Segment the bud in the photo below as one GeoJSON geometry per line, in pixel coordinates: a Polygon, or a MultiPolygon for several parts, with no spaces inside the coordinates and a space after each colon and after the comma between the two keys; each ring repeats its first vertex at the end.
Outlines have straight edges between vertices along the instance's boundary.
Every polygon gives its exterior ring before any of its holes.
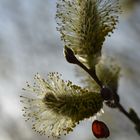
{"type": "Polygon", "coordinates": [[[92,124],[92,131],[95,137],[98,138],[105,138],[109,137],[110,133],[108,128],[105,123],[101,121],[95,120],[92,124]]]}
{"type": "Polygon", "coordinates": [[[102,97],[103,97],[104,100],[111,100],[113,96],[113,94],[110,88],[104,86],[101,88],[101,92],[100,92],[102,97]]]}
{"type": "Polygon", "coordinates": [[[66,59],[69,63],[77,64],[77,60],[78,61],[74,54],[74,53],[71,49],[66,46],[64,48],[64,55],[66,59]]]}

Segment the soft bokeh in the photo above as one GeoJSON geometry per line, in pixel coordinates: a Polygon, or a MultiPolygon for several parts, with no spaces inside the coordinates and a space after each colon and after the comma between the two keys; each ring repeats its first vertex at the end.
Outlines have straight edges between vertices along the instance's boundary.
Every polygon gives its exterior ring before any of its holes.
{"type": "MultiPolygon", "coordinates": [[[[25,122],[22,116],[21,105],[19,101],[19,95],[22,94],[22,87],[24,87],[26,81],[32,82],[34,74],[39,73],[45,77],[49,71],[60,72],[63,76],[64,79],[73,81],[76,84],[81,84],[75,75],[74,70],[74,66],[66,62],[63,56],[63,45],[60,39],[60,34],[56,31],[55,12],[56,11],[55,4],[56,0],[0,0],[0,112],[1,116],[0,125],[0,140],[39,140],[46,140],[48,136],[40,136],[32,130],[30,124],[25,122]]],[[[140,116],[140,109],[139,111],[140,101],[140,63],[140,4],[139,0],[122,0],[125,1],[123,4],[125,10],[121,16],[120,21],[114,34],[106,40],[103,51],[108,54],[116,58],[122,67],[122,75],[119,84],[119,94],[121,98],[121,102],[125,107],[126,109],[133,107],[140,116]]],[[[113,110],[105,107],[105,113],[98,119],[104,120],[111,130],[111,136],[108,140],[139,140],[140,138],[134,129],[132,123],[122,114],[117,110],[113,110]]],[[[91,131],[91,127],[92,121],[83,121],[80,125],[75,128],[73,132],[60,139],[71,140],[90,140],[95,139],[91,131]]]]}

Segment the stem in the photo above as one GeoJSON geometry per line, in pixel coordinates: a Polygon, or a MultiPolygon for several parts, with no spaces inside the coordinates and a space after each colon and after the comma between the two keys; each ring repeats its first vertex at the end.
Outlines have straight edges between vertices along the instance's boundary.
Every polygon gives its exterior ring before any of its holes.
{"type": "MultiPolygon", "coordinates": [[[[113,91],[112,95],[113,93],[113,97],[114,103],[117,109],[118,108],[120,111],[121,112],[135,125],[135,128],[139,135],[140,135],[140,120],[139,118],[133,109],[131,109],[131,112],[127,112],[121,104],[120,104],[119,100],[119,96],[116,92],[114,93],[113,91]]],[[[96,74],[96,71],[95,70],[93,71],[89,69],[79,61],[77,60],[75,64],[76,64],[86,71],[96,82],[102,89],[103,85],[102,83],[98,78],[96,74]]]]}
{"type": "Polygon", "coordinates": [[[135,128],[138,134],[140,135],[140,120],[136,113],[132,108],[130,111],[131,112],[127,112],[121,104],[119,104],[121,103],[117,104],[117,108],[131,121],[135,126],[135,128]]]}
{"type": "Polygon", "coordinates": [[[131,118],[131,116],[129,114],[120,103],[117,105],[117,106],[120,111],[128,118],[130,119],[128,120],[130,120],[134,123],[135,123],[131,118]]]}
{"type": "Polygon", "coordinates": [[[98,78],[96,74],[95,70],[93,71],[89,69],[79,61],[78,60],[76,64],[86,71],[94,80],[102,89],[103,84],[102,86],[102,83],[98,78]]]}
{"type": "MultiPolygon", "coordinates": [[[[128,113],[120,103],[119,96],[116,92],[115,92],[110,89],[110,87],[107,88],[108,91],[112,91],[113,92],[110,92],[112,96],[111,97],[113,98],[111,98],[106,102],[109,107],[118,108],[129,120],[135,124],[135,128],[139,135],[140,135],[140,120],[138,116],[134,110],[132,108],[128,113]],[[110,90],[108,90],[109,88],[110,90]]],[[[76,64],[79,66],[89,74],[95,81],[100,87],[102,89],[103,89],[103,85],[101,81],[98,78],[96,74],[95,68],[94,70],[89,69],[76,58],[72,50],[66,46],[65,46],[64,50],[64,54],[66,59],[69,63],[76,64]]],[[[105,98],[104,100],[106,100],[105,98]]]]}
{"type": "Polygon", "coordinates": [[[98,78],[96,74],[96,71],[95,70],[91,70],[89,69],[83,64],[75,57],[74,53],[69,47],[65,46],[64,49],[64,55],[66,59],[69,63],[76,64],[86,71],[95,81],[101,88],[103,87],[102,83],[98,78]]]}

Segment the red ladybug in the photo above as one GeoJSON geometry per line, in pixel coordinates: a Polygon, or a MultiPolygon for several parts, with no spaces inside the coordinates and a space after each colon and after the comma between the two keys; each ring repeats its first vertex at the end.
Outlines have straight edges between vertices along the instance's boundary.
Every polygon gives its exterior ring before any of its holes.
{"type": "Polygon", "coordinates": [[[110,133],[108,128],[105,123],[101,121],[95,120],[92,124],[92,131],[95,137],[98,138],[105,138],[109,137],[110,133]]]}

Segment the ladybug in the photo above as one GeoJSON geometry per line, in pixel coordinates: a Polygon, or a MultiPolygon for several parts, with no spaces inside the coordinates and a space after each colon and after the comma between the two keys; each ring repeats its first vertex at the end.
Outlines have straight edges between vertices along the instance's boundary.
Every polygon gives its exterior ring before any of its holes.
{"type": "Polygon", "coordinates": [[[109,137],[110,133],[108,128],[105,123],[101,121],[95,120],[92,124],[92,131],[95,137],[98,138],[105,138],[109,137]]]}

